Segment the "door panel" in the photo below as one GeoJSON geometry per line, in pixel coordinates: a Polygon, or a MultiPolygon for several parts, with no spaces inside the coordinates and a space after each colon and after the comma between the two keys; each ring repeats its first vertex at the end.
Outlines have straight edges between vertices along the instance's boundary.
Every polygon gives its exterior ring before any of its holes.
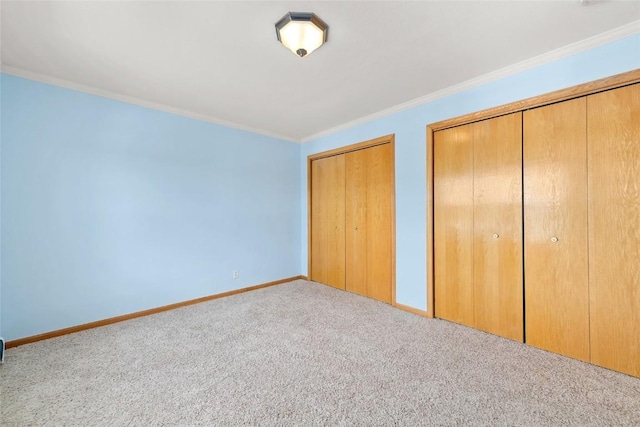
{"type": "Polygon", "coordinates": [[[474,216],[473,267],[475,322],[477,329],[523,342],[524,325],[523,319],[522,204],[522,114],[520,112],[479,122],[473,124],[474,152],[474,216]]]}
{"type": "Polygon", "coordinates": [[[346,168],[346,285],[347,290],[388,303],[392,303],[392,215],[393,193],[393,160],[391,143],[364,149],[345,154],[346,168]]]}
{"type": "Polygon", "coordinates": [[[346,290],[362,295],[367,297],[367,251],[368,247],[367,240],[367,211],[368,207],[367,196],[368,161],[366,150],[359,150],[345,154],[346,186],[346,290]]]}
{"type": "Polygon", "coordinates": [[[589,308],[588,263],[587,185],[586,97],[525,111],[523,119],[524,125],[524,240],[525,276],[526,340],[528,344],[550,351],[585,361],[589,361],[589,308]]]}
{"type": "Polygon", "coordinates": [[[384,144],[364,150],[367,158],[367,206],[366,210],[367,254],[367,296],[388,303],[392,303],[392,247],[393,243],[392,222],[393,217],[392,212],[394,200],[394,179],[393,150],[391,144],[384,144]]]}
{"type": "Polygon", "coordinates": [[[640,377],[640,84],[625,87],[596,94],[587,97],[588,126],[589,202],[589,271],[590,305],[591,360],[595,364],[640,377]]]}
{"type": "Polygon", "coordinates": [[[344,156],[334,156],[311,161],[311,264],[310,279],[319,282],[341,289],[345,289],[345,161],[344,156]]]}
{"type": "Polygon", "coordinates": [[[434,132],[434,238],[435,316],[444,319],[469,326],[475,326],[474,315],[473,272],[473,141],[472,124],[434,132]]]}

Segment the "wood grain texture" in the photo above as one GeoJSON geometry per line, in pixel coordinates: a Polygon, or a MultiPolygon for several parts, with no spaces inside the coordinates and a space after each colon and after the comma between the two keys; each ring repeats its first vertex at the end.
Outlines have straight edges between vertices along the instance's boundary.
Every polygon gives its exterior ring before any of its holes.
{"type": "Polygon", "coordinates": [[[390,143],[365,149],[367,165],[366,210],[367,256],[367,296],[386,303],[392,303],[393,249],[393,228],[394,180],[393,148],[390,143]]]}
{"type": "Polygon", "coordinates": [[[473,134],[472,125],[467,125],[434,133],[434,240],[435,317],[444,319],[469,326],[475,326],[474,314],[473,271],[473,134]]]}
{"type": "Polygon", "coordinates": [[[640,84],[591,95],[587,99],[588,127],[589,201],[589,268],[590,302],[591,360],[598,365],[640,377],[640,84]]]}
{"type": "Polygon", "coordinates": [[[536,347],[585,361],[589,361],[589,304],[588,271],[586,100],[586,99],[583,97],[527,111],[523,114],[524,216],[525,304],[526,328],[526,342],[536,347]]]}
{"type": "Polygon", "coordinates": [[[434,196],[434,158],[433,154],[434,138],[434,133],[438,131],[516,112],[547,105],[635,83],[640,82],[640,69],[631,71],[594,81],[504,105],[449,119],[429,124],[427,128],[426,144],[427,148],[427,261],[427,312],[432,316],[435,309],[434,299],[435,293],[435,274],[434,267],[435,263],[434,196]]]}
{"type": "Polygon", "coordinates": [[[426,304],[426,316],[430,318],[434,318],[435,305],[434,301],[435,287],[435,271],[434,267],[435,261],[434,234],[434,143],[435,133],[429,124],[426,128],[426,153],[427,195],[427,236],[426,234],[427,254],[426,262],[427,268],[427,274],[426,293],[427,297],[426,304]]]}
{"type": "Polygon", "coordinates": [[[346,197],[347,201],[346,224],[346,290],[376,299],[388,303],[392,303],[392,213],[394,180],[393,175],[393,160],[391,144],[384,144],[352,152],[345,154],[346,170],[346,197]]]}
{"type": "Polygon", "coordinates": [[[311,161],[311,255],[311,265],[310,276],[311,280],[326,284],[341,289],[345,289],[345,156],[332,156],[311,161]]]}
{"type": "Polygon", "coordinates": [[[346,277],[345,290],[367,297],[368,265],[367,259],[368,243],[368,230],[367,218],[368,202],[367,198],[368,174],[368,158],[367,149],[345,153],[346,205],[346,277]]]}
{"type": "Polygon", "coordinates": [[[390,255],[391,261],[390,267],[391,269],[391,305],[395,307],[397,303],[396,298],[396,260],[397,262],[396,253],[396,191],[395,168],[395,135],[390,135],[389,144],[390,152],[388,162],[391,172],[390,195],[391,199],[390,206],[390,219],[391,229],[390,233],[391,249],[390,255]]]}
{"type": "Polygon", "coordinates": [[[288,278],[265,283],[235,290],[176,303],[155,308],[110,318],[53,331],[6,342],[6,348],[11,348],[73,333],[108,325],[136,318],[150,315],[183,307],[225,297],[255,290],[277,285],[299,279],[308,279],[304,276],[296,276],[288,278]]]}
{"type": "Polygon", "coordinates": [[[322,209],[314,210],[313,205],[319,206],[327,196],[319,182],[314,183],[314,173],[321,181],[325,175],[316,162],[339,157],[343,159],[344,185],[344,262],[344,289],[395,305],[395,179],[394,134],[313,155],[308,157],[309,225],[309,269],[312,279],[326,284],[326,279],[320,280],[314,277],[322,277],[325,260],[316,261],[315,251],[323,252],[326,245],[322,236],[315,236],[324,226],[326,214],[322,209]]]}
{"type": "Polygon", "coordinates": [[[473,124],[474,187],[473,192],[474,229],[473,250],[474,259],[473,268],[475,327],[484,331],[523,342],[524,326],[523,320],[522,203],[522,112],[508,115],[478,122],[473,124]]]}
{"type": "Polygon", "coordinates": [[[517,112],[579,97],[635,83],[640,81],[640,69],[627,72],[594,81],[526,99],[462,116],[433,123],[430,126],[434,131],[448,128],[517,112]]]}

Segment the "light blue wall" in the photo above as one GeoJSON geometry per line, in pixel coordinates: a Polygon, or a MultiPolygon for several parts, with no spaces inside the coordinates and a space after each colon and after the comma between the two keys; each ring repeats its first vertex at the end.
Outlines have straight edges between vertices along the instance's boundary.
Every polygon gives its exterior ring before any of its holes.
{"type": "MultiPolygon", "coordinates": [[[[640,33],[632,36],[494,82],[352,128],[313,140],[303,145],[300,159],[301,171],[300,179],[304,184],[307,180],[306,159],[308,155],[390,134],[395,134],[396,148],[396,276],[397,302],[420,309],[426,310],[426,125],[435,122],[534,96],[635,69],[640,68],[640,33]]],[[[307,267],[307,186],[301,185],[302,211],[301,271],[306,275],[307,267]]]]}
{"type": "Polygon", "coordinates": [[[300,145],[3,74],[2,79],[1,233],[2,333],[9,340],[275,280],[300,275],[300,145]],[[232,281],[232,269],[240,269],[240,278],[232,281]]]}
{"type": "Polygon", "coordinates": [[[315,153],[392,133],[396,135],[397,302],[420,309],[426,309],[426,167],[425,128],[427,124],[627,71],[640,68],[640,34],[458,94],[299,145],[2,74],[0,82],[0,189],[0,331],[9,340],[300,274],[307,274],[306,156],[315,153]],[[231,280],[231,270],[240,269],[240,280],[231,280]]]}

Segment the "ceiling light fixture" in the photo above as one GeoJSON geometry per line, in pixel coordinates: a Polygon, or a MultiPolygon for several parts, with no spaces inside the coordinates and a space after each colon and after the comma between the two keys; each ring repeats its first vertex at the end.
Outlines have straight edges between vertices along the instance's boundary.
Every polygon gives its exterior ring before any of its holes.
{"type": "Polygon", "coordinates": [[[275,24],[278,41],[298,56],[303,57],[311,53],[322,45],[327,41],[328,31],[328,26],[319,18],[313,13],[297,12],[289,12],[284,16],[275,24]]]}

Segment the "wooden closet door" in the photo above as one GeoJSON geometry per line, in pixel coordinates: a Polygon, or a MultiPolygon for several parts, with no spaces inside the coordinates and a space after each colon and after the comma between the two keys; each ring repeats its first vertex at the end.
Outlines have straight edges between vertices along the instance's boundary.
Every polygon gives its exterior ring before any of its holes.
{"type": "Polygon", "coordinates": [[[351,152],[345,155],[346,187],[346,289],[387,303],[392,303],[392,216],[394,186],[393,169],[393,152],[391,144],[385,144],[351,152]]]}
{"type": "Polygon", "coordinates": [[[477,329],[523,342],[524,327],[523,319],[522,186],[522,112],[473,123],[474,139],[474,233],[473,252],[475,325],[477,329]]]}
{"type": "Polygon", "coordinates": [[[367,208],[366,212],[367,248],[367,296],[386,303],[392,303],[392,288],[393,260],[392,247],[393,231],[394,175],[394,160],[392,144],[384,144],[364,150],[367,157],[367,208]]]}
{"type": "Polygon", "coordinates": [[[434,243],[435,317],[474,327],[473,261],[473,136],[472,125],[466,125],[435,132],[433,141],[434,171],[434,243]]]}
{"type": "Polygon", "coordinates": [[[586,97],[525,111],[523,119],[524,210],[525,305],[526,325],[526,343],[550,351],[585,361],[589,361],[589,308],[588,263],[587,185],[586,97]]]}
{"type": "Polygon", "coordinates": [[[341,289],[345,289],[345,161],[344,154],[311,161],[311,264],[310,279],[322,283],[341,289]]]}
{"type": "Polygon", "coordinates": [[[367,198],[367,190],[368,166],[366,150],[359,150],[345,154],[346,228],[346,278],[345,287],[348,291],[367,296],[367,272],[368,268],[367,257],[368,244],[367,239],[367,211],[368,207],[367,198]]]}
{"type": "Polygon", "coordinates": [[[640,84],[625,87],[588,96],[587,101],[588,120],[589,226],[589,261],[591,360],[595,364],[640,377],[640,84]]]}

